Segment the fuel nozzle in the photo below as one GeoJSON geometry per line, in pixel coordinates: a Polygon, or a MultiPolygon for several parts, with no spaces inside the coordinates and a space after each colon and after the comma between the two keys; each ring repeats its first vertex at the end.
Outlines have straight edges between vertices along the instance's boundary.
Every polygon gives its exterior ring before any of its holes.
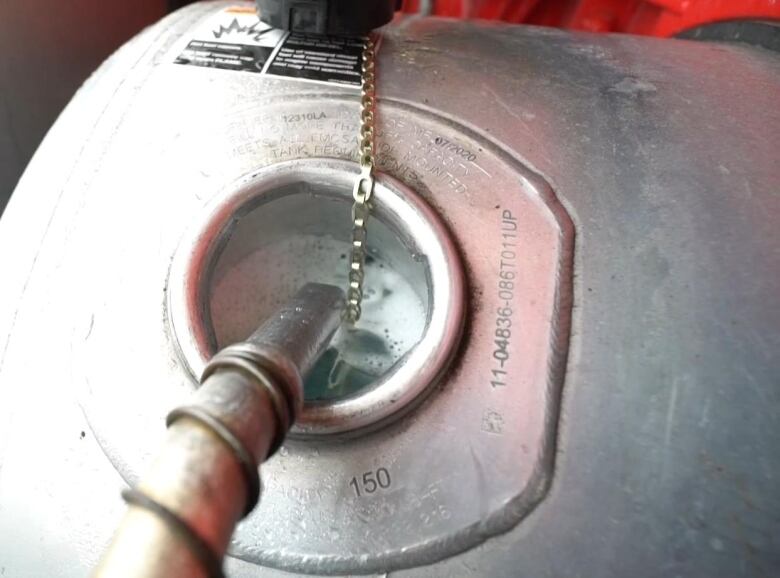
{"type": "Polygon", "coordinates": [[[129,509],[94,576],[151,577],[210,577],[222,575],[222,561],[235,525],[255,507],[261,491],[258,466],[279,448],[303,405],[302,380],[325,349],[341,322],[345,305],[344,293],[331,285],[308,284],[243,342],[229,346],[217,353],[205,368],[200,387],[189,404],[173,410],[167,418],[168,433],[161,452],[139,484],[123,493],[129,509]]]}

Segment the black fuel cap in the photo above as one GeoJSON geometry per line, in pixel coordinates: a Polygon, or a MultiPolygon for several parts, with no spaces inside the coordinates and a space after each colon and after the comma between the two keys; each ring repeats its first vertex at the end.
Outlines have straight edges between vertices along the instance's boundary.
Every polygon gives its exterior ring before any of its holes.
{"type": "Polygon", "coordinates": [[[256,0],[260,20],[275,28],[308,34],[344,36],[352,36],[363,35],[389,22],[392,18],[399,0],[256,0]]]}

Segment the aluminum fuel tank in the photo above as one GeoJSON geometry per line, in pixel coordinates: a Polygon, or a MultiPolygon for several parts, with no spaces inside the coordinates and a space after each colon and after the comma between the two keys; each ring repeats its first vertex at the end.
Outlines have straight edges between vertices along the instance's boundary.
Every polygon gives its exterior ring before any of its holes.
{"type": "MultiPolygon", "coordinates": [[[[370,222],[365,315],[354,331],[344,329],[307,386],[308,403],[290,439],[263,469],[264,492],[258,509],[237,528],[226,567],[230,576],[342,575],[443,576],[754,576],[780,573],[780,355],[780,107],[780,61],[775,54],[747,47],[606,35],[580,35],[535,28],[407,17],[383,30],[378,51],[377,184],[375,214],[370,222]]],[[[164,415],[191,393],[204,362],[216,349],[242,337],[307,280],[346,285],[351,184],[357,173],[358,99],[355,43],[318,41],[265,30],[245,3],[203,3],[186,8],[149,28],[110,58],[81,89],[40,146],[0,222],[0,565],[8,576],[84,576],[95,563],[123,512],[119,489],[136,480],[164,434],[164,415]]]]}

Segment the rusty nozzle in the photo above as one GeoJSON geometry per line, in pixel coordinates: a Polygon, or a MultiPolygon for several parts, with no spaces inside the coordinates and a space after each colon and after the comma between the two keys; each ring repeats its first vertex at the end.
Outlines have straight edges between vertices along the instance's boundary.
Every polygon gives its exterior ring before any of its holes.
{"type": "Polygon", "coordinates": [[[204,370],[200,387],[189,404],[173,410],[167,417],[168,435],[161,452],[139,485],[122,493],[130,508],[93,576],[100,577],[205,577],[222,576],[222,561],[236,523],[251,511],[258,501],[261,489],[258,466],[278,449],[303,406],[302,377],[306,375],[327,346],[341,322],[345,304],[343,292],[334,286],[309,283],[245,341],[225,348],[215,355],[204,370]]]}

